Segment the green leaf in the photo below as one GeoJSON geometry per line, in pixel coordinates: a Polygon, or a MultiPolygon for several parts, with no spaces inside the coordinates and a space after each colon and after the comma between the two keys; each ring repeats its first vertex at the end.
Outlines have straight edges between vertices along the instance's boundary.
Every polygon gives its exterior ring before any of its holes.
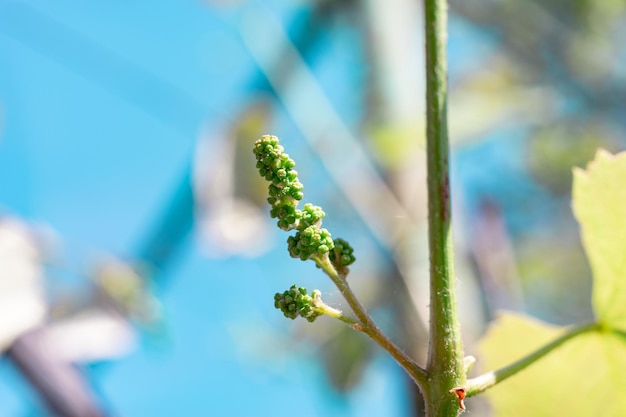
{"type": "MultiPolygon", "coordinates": [[[[622,394],[626,383],[626,280],[626,188],[623,183],[626,178],[626,152],[614,156],[601,149],[586,170],[574,169],[573,211],[581,225],[583,243],[593,271],[593,307],[601,329],[580,334],[570,339],[522,371],[501,382],[487,391],[496,415],[510,417],[524,416],[543,417],[565,415],[569,417],[606,416],[626,416],[626,396],[622,394]]],[[[568,330],[534,320],[529,317],[507,313],[494,323],[481,342],[482,366],[487,369],[499,369],[512,363],[554,340],[568,330]]]]}
{"type": "Polygon", "coordinates": [[[612,155],[605,151],[599,150],[593,162],[588,165],[587,170],[575,169],[574,174],[573,201],[574,213],[581,226],[583,243],[593,271],[593,292],[592,303],[599,322],[611,328],[626,330],[626,188],[624,184],[626,177],[626,153],[612,155]]]}
{"type": "MultiPolygon", "coordinates": [[[[582,334],[568,341],[526,369],[486,391],[496,416],[517,417],[528,416],[541,417],[566,416],[570,417],[609,416],[626,416],[626,397],[623,392],[626,382],[626,337],[618,333],[597,331],[582,334]]],[[[483,357],[482,366],[488,369],[497,369],[509,364],[553,340],[564,332],[566,328],[552,326],[521,315],[506,313],[492,326],[481,343],[483,357]]],[[[471,411],[471,401],[468,405],[471,411]]]]}

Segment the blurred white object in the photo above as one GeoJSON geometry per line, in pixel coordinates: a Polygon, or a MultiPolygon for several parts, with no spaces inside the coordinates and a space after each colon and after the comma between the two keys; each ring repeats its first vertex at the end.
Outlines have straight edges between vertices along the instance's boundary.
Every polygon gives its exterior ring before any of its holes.
{"type": "Polygon", "coordinates": [[[6,217],[0,217],[0,351],[4,351],[18,337],[25,332],[41,324],[45,318],[46,308],[43,294],[42,279],[41,255],[34,236],[29,228],[24,224],[14,219],[6,217]]]}
{"type": "Polygon", "coordinates": [[[0,352],[7,350],[21,335],[41,326],[47,350],[53,349],[65,360],[72,362],[83,362],[118,357],[129,352],[135,345],[135,335],[129,324],[122,316],[111,309],[100,306],[93,306],[61,321],[47,323],[48,304],[44,295],[43,250],[38,231],[13,218],[0,216],[0,352]]]}
{"type": "MultiPolygon", "coordinates": [[[[197,214],[203,249],[210,255],[217,257],[235,255],[256,256],[266,251],[269,245],[269,228],[266,212],[251,201],[235,194],[236,170],[235,164],[236,138],[224,136],[199,141],[194,168],[194,193],[199,210],[197,214]]],[[[250,150],[250,159],[253,164],[252,152],[250,150]]]]}
{"type": "Polygon", "coordinates": [[[368,39],[368,44],[374,57],[375,75],[380,86],[381,104],[378,111],[384,123],[403,127],[416,125],[422,128],[425,124],[425,58],[421,51],[424,39],[421,29],[423,25],[423,14],[419,3],[412,0],[368,0],[364,2],[371,34],[368,39]]]}
{"type": "Polygon", "coordinates": [[[103,360],[107,360],[123,356],[131,352],[137,346],[136,336],[132,328],[122,316],[100,309],[91,309],[82,312],[66,320],[54,323],[45,329],[44,340],[48,349],[55,349],[57,355],[62,359],[68,362],[79,363],[85,363],[103,360]]]}

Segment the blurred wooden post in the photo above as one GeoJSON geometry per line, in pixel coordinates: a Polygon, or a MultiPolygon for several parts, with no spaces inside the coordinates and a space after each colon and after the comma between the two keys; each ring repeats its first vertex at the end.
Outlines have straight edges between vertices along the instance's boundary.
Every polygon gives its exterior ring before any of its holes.
{"type": "Polygon", "coordinates": [[[103,417],[107,415],[102,409],[91,392],[87,382],[77,367],[61,358],[45,342],[45,328],[38,328],[24,334],[17,338],[7,351],[6,355],[20,371],[25,378],[38,393],[51,413],[56,416],[63,417],[103,417]]]}

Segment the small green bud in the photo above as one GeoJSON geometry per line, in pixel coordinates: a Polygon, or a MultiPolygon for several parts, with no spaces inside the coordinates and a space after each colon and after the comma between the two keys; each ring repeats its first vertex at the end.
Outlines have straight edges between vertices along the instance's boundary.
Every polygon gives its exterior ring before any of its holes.
{"type": "Polygon", "coordinates": [[[283,153],[280,157],[280,165],[287,170],[289,170],[295,167],[295,162],[291,159],[287,153],[283,153]]]}

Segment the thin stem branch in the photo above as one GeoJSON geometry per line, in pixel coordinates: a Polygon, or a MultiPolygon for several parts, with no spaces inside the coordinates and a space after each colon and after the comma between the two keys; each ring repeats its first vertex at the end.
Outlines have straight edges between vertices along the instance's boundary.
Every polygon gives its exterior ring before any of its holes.
{"type": "Polygon", "coordinates": [[[526,356],[511,364],[495,371],[492,371],[471,379],[467,381],[466,388],[466,396],[472,396],[482,392],[502,381],[514,375],[520,371],[531,365],[567,341],[581,334],[592,331],[598,330],[602,327],[597,323],[593,323],[575,327],[554,340],[526,356]]]}
{"type": "Polygon", "coordinates": [[[421,367],[403,351],[380,330],[366,310],[359,301],[349,285],[345,277],[341,276],[327,258],[313,258],[316,263],[335,284],[354,313],[359,321],[351,324],[353,328],[367,335],[392,356],[406,371],[414,380],[416,384],[422,387],[427,383],[427,376],[425,370],[421,367]]]}
{"type": "Polygon", "coordinates": [[[335,318],[347,324],[352,327],[359,326],[359,322],[351,317],[347,316],[341,311],[327,305],[320,300],[320,304],[316,304],[315,309],[317,313],[323,314],[333,318],[335,318]]]}

